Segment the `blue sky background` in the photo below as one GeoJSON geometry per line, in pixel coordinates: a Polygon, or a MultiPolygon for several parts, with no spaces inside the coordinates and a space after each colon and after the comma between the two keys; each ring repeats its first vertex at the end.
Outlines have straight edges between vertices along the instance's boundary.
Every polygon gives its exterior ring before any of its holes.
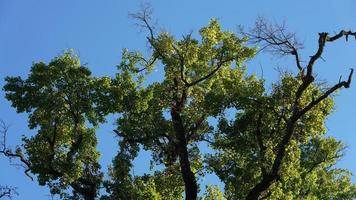
{"type": "MultiPolygon", "coordinates": [[[[33,62],[43,61],[47,62],[67,49],[72,48],[79,54],[82,63],[86,63],[95,76],[113,76],[116,71],[116,66],[120,61],[121,49],[126,48],[133,50],[139,50],[145,53],[149,52],[145,38],[145,33],[140,31],[133,20],[128,17],[128,13],[138,11],[143,1],[125,0],[21,0],[0,0],[0,88],[4,86],[4,76],[19,76],[26,77],[33,62]]],[[[218,18],[224,30],[237,31],[237,25],[248,27],[253,25],[256,18],[262,16],[274,22],[286,21],[290,30],[296,32],[300,41],[305,44],[305,48],[301,53],[305,62],[316,49],[318,32],[326,31],[332,33],[337,32],[341,29],[356,30],[356,2],[352,0],[342,0],[338,1],[326,0],[311,1],[306,0],[294,1],[279,0],[269,1],[260,1],[256,0],[242,1],[183,0],[177,1],[151,0],[154,16],[162,30],[168,31],[178,37],[190,32],[197,33],[199,28],[206,25],[211,18],[218,18]]],[[[336,110],[327,120],[328,134],[336,137],[347,144],[346,155],[337,166],[348,168],[356,175],[355,159],[356,155],[356,117],[355,113],[356,80],[348,90],[342,90],[336,98],[336,110]]],[[[324,56],[325,62],[319,61],[315,67],[319,80],[327,80],[330,84],[338,82],[340,75],[347,76],[351,67],[356,67],[356,41],[350,39],[348,43],[343,40],[331,44],[327,44],[324,56]]],[[[13,199],[49,199],[49,192],[47,188],[38,186],[36,181],[32,181],[24,176],[22,169],[10,165],[7,159],[0,157],[0,185],[10,185],[18,187],[19,195],[13,199]]],[[[30,135],[35,133],[27,128],[27,114],[18,114],[4,98],[4,92],[0,91],[0,118],[11,125],[9,132],[8,144],[14,147],[19,143],[22,134],[30,135]]],[[[269,83],[278,77],[278,68],[291,70],[295,68],[292,58],[276,58],[262,53],[248,63],[250,73],[263,74],[269,83]]],[[[98,131],[99,143],[99,149],[102,153],[101,163],[105,169],[117,151],[116,139],[112,135],[114,116],[109,116],[107,124],[102,125],[98,131]]],[[[148,169],[149,161],[149,154],[145,153],[136,160],[135,174],[139,174],[148,169]]],[[[162,73],[158,70],[151,76],[152,80],[157,80],[162,73]]],[[[204,180],[210,182],[217,182],[213,175],[204,180]]]]}

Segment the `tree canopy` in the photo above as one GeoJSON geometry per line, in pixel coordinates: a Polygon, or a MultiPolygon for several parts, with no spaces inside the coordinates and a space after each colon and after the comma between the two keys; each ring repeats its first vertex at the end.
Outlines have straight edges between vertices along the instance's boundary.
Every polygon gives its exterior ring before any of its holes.
{"type": "Polygon", "coordinates": [[[334,105],[333,94],[340,89],[350,87],[353,69],[348,78],[328,87],[317,82],[313,70],[315,62],[320,59],[326,43],[356,35],[350,31],[342,31],[335,35],[320,32],[317,51],[304,67],[300,61],[300,43],[281,26],[272,26],[260,19],[253,30],[242,35],[222,30],[218,21],[213,19],[207,26],[200,29],[198,38],[189,33],[178,39],[166,32],[156,33],[150,22],[149,13],[145,10],[141,13],[133,15],[148,32],[147,38],[151,53],[147,58],[139,52],[123,50],[121,63],[117,67],[117,74],[113,77],[93,77],[88,67],[81,65],[78,57],[71,50],[57,57],[47,64],[42,62],[33,64],[29,76],[25,79],[18,77],[7,77],[5,87],[6,97],[18,111],[28,113],[29,128],[37,131],[36,135],[24,137],[22,146],[14,150],[7,147],[5,133],[1,153],[6,156],[19,159],[29,176],[35,177],[40,185],[48,185],[52,194],[59,194],[62,199],[150,199],[154,200],[165,199],[219,199],[349,199],[356,198],[356,185],[350,181],[351,173],[345,169],[336,168],[335,164],[343,154],[344,144],[332,137],[326,137],[325,119],[332,113],[334,105]],[[272,90],[268,91],[264,79],[247,73],[246,60],[253,59],[258,47],[247,45],[249,40],[265,49],[281,55],[290,55],[295,58],[297,73],[288,72],[280,74],[280,80],[272,84],[272,90]],[[100,153],[97,149],[96,129],[110,113],[119,114],[113,133],[117,136],[119,148],[105,179],[99,161],[100,153]],[[161,170],[139,176],[131,174],[134,160],[142,148],[152,153],[152,165],[162,166],[161,170]],[[198,198],[198,193],[201,189],[197,181],[207,173],[215,172],[225,187],[222,192],[217,186],[209,185],[202,196],[198,198]],[[162,81],[147,82],[146,79],[157,65],[163,66],[164,76],[162,81]],[[201,143],[207,143],[213,150],[208,154],[201,151],[201,143]],[[211,123],[211,119],[216,119],[218,124],[211,123]]]}

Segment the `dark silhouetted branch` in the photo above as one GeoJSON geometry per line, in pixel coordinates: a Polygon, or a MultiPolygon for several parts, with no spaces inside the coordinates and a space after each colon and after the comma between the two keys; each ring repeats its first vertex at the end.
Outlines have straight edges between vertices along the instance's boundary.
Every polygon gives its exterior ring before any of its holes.
{"type": "Polygon", "coordinates": [[[2,141],[0,143],[0,154],[1,154],[9,158],[10,159],[15,159],[15,158],[19,159],[22,164],[18,164],[25,169],[24,173],[32,180],[33,180],[33,177],[29,174],[30,170],[30,165],[29,161],[25,158],[21,151],[20,147],[17,147],[16,151],[15,152],[7,146],[6,142],[7,138],[7,134],[9,127],[3,120],[0,120],[0,133],[2,137],[2,141]]]}
{"type": "Polygon", "coordinates": [[[356,32],[347,31],[341,31],[337,34],[333,36],[329,36],[327,32],[319,33],[318,48],[314,55],[311,56],[306,68],[306,74],[304,74],[304,69],[300,64],[298,49],[302,48],[295,38],[295,34],[285,32],[285,25],[270,25],[263,20],[259,19],[256,23],[256,27],[251,32],[247,34],[254,43],[262,43],[264,49],[268,49],[274,53],[282,55],[294,55],[295,57],[297,67],[300,72],[300,76],[296,76],[301,78],[302,82],[298,87],[295,93],[294,102],[292,106],[292,113],[286,120],[285,132],[281,140],[277,146],[277,151],[276,156],[273,162],[272,169],[265,175],[262,178],[249,192],[246,198],[248,200],[258,200],[261,195],[271,186],[273,182],[279,180],[279,172],[286,154],[286,150],[294,134],[296,125],[299,119],[314,107],[334,93],[337,90],[343,88],[349,88],[350,86],[353,73],[353,69],[352,68],[347,80],[343,81],[339,80],[339,82],[324,92],[319,97],[315,98],[303,108],[300,108],[300,100],[306,90],[315,80],[313,73],[314,64],[318,59],[322,59],[322,56],[326,42],[332,42],[345,36],[347,41],[350,35],[356,37],[356,32]]]}
{"type": "Polygon", "coordinates": [[[17,191],[16,193],[16,188],[8,186],[0,186],[0,199],[3,198],[4,198],[13,199],[11,198],[15,195],[18,195],[17,191]]]}

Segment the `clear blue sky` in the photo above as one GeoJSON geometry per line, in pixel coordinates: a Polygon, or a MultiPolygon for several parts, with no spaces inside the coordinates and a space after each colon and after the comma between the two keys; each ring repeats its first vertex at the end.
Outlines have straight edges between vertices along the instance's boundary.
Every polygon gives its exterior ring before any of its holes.
{"type": "MultiPolygon", "coordinates": [[[[86,63],[96,76],[110,76],[114,75],[123,48],[148,52],[145,34],[134,25],[134,21],[128,17],[128,13],[139,10],[141,1],[125,0],[15,0],[0,0],[0,88],[4,87],[4,76],[19,76],[26,77],[33,62],[43,61],[47,62],[52,58],[62,53],[64,49],[73,48],[80,56],[82,63],[86,63]]],[[[161,27],[179,37],[184,33],[195,32],[201,27],[207,24],[211,18],[219,19],[224,29],[236,31],[238,25],[251,26],[259,15],[276,22],[286,21],[290,30],[297,32],[298,37],[305,45],[305,50],[301,53],[306,61],[316,48],[317,33],[325,31],[333,33],[343,29],[356,31],[356,2],[352,0],[342,0],[338,1],[326,0],[312,1],[308,0],[292,1],[281,0],[269,1],[254,0],[244,1],[181,0],[171,1],[157,0],[150,1],[154,10],[154,15],[161,27]]],[[[333,115],[327,120],[328,134],[336,137],[347,144],[346,154],[338,166],[348,168],[356,175],[355,159],[356,155],[356,108],[354,103],[356,96],[356,79],[350,89],[341,91],[336,100],[336,109],[333,115]]],[[[317,79],[322,80],[327,80],[330,84],[338,81],[340,75],[347,76],[350,67],[356,68],[356,41],[351,40],[347,43],[343,41],[327,45],[324,58],[327,62],[320,62],[316,65],[317,79]]],[[[8,160],[0,157],[0,185],[10,185],[18,187],[19,196],[14,199],[49,199],[49,193],[47,188],[41,187],[24,176],[23,170],[9,165],[8,160]]],[[[4,97],[4,92],[0,91],[0,117],[11,125],[9,132],[9,143],[13,147],[20,143],[20,138],[23,133],[27,135],[35,133],[27,129],[27,119],[25,114],[17,114],[4,97]]],[[[250,72],[260,75],[262,65],[264,77],[270,81],[275,80],[278,74],[276,68],[290,69],[295,68],[291,58],[277,58],[259,54],[255,60],[248,63],[250,72]]],[[[103,155],[101,161],[105,169],[117,151],[116,142],[112,134],[114,117],[109,117],[109,123],[102,126],[98,131],[100,141],[99,148],[103,155]]],[[[142,173],[149,165],[147,152],[136,161],[141,166],[134,169],[136,174],[142,173]]],[[[158,78],[155,74],[153,79],[158,78]]],[[[355,175],[352,180],[356,181],[355,175]]]]}

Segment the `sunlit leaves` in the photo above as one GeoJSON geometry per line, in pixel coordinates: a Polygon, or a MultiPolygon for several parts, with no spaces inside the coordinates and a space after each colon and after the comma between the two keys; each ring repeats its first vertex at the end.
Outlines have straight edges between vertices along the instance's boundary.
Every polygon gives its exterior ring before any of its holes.
{"type": "Polygon", "coordinates": [[[122,115],[117,121],[118,127],[116,131],[121,140],[120,144],[128,143],[139,144],[146,150],[151,151],[155,164],[162,164],[166,167],[179,166],[178,159],[179,138],[173,127],[171,112],[179,101],[183,101],[180,113],[184,124],[187,146],[192,169],[197,175],[202,175],[203,169],[203,162],[198,143],[204,140],[213,129],[208,122],[208,117],[215,117],[223,113],[226,108],[236,103],[236,99],[242,100],[248,95],[254,96],[254,93],[261,93],[263,89],[261,82],[254,77],[247,76],[241,63],[254,55],[255,49],[245,46],[246,38],[241,39],[232,32],[222,31],[217,20],[212,20],[208,25],[199,31],[201,37],[197,40],[192,34],[184,35],[180,41],[167,32],[162,32],[156,37],[149,37],[149,43],[153,54],[147,59],[137,52],[131,52],[124,50],[118,74],[113,81],[112,87],[122,88],[120,97],[117,104],[122,105],[121,109],[122,115]],[[143,84],[144,77],[148,75],[152,68],[147,71],[139,71],[152,61],[157,64],[162,64],[164,69],[164,79],[160,82],[151,83],[147,85],[143,84]]]}
{"type": "MultiPolygon", "coordinates": [[[[324,92],[323,85],[312,84],[305,91],[299,100],[297,109],[295,106],[295,95],[301,82],[299,78],[287,73],[281,76],[281,80],[274,85],[270,93],[257,92],[252,99],[250,94],[245,102],[240,100],[236,106],[237,112],[234,120],[230,121],[224,117],[220,119],[213,146],[218,150],[216,154],[208,157],[209,165],[225,184],[225,190],[228,197],[240,199],[245,197],[247,193],[263,176],[271,170],[278,148],[285,133],[287,121],[295,109],[300,111],[324,92]]],[[[336,162],[342,155],[343,144],[334,138],[324,136],[326,131],[325,124],[326,119],[333,109],[333,101],[331,97],[322,101],[316,106],[303,115],[296,123],[293,137],[286,147],[286,155],[280,170],[279,177],[264,194],[269,199],[351,199],[355,194],[355,187],[350,181],[346,170],[333,169],[336,162]],[[326,183],[335,184],[334,188],[328,187],[326,183]],[[338,188],[339,184],[348,189],[338,188]],[[336,190],[341,193],[333,194],[336,190]]]]}
{"type": "Polygon", "coordinates": [[[65,52],[64,54],[52,60],[49,64],[42,63],[35,63],[32,67],[28,78],[24,80],[19,77],[6,77],[7,84],[3,87],[6,92],[6,98],[11,101],[13,106],[16,107],[18,112],[29,112],[29,127],[38,131],[36,135],[29,137],[24,137],[24,149],[31,165],[30,169],[32,173],[38,175],[38,180],[41,185],[47,184],[52,188],[52,192],[59,192],[71,185],[80,178],[88,178],[88,176],[99,185],[101,177],[98,164],[99,154],[96,149],[97,140],[95,134],[95,127],[100,123],[104,121],[104,115],[106,112],[102,104],[103,96],[98,95],[100,90],[108,88],[111,81],[105,78],[95,79],[90,77],[91,73],[87,68],[80,65],[79,58],[75,56],[72,52],[65,52]]]}
{"type": "Polygon", "coordinates": [[[255,49],[246,46],[247,38],[241,38],[232,32],[223,31],[217,20],[211,20],[209,24],[201,29],[196,39],[193,33],[178,38],[167,32],[149,35],[148,42],[151,55],[147,56],[137,51],[122,50],[122,60],[117,67],[117,74],[113,77],[92,77],[89,69],[81,65],[77,56],[69,51],[47,63],[41,62],[33,64],[29,76],[25,79],[18,77],[7,77],[5,87],[6,97],[19,112],[29,113],[29,128],[37,131],[36,135],[23,137],[23,148],[18,148],[17,153],[22,153],[29,162],[31,172],[37,176],[40,185],[48,185],[53,194],[60,194],[62,199],[79,199],[86,193],[94,191],[94,195],[86,199],[94,199],[101,184],[107,191],[100,199],[147,199],[158,200],[183,199],[184,190],[189,188],[185,181],[190,178],[190,186],[197,186],[196,181],[205,175],[207,166],[225,184],[224,193],[215,186],[208,186],[201,199],[208,200],[243,199],[252,188],[272,170],[290,121],[296,119],[291,136],[285,146],[285,155],[277,177],[263,194],[265,199],[353,199],[356,195],[356,189],[350,180],[350,172],[333,167],[341,156],[344,145],[334,138],[323,136],[326,132],[325,121],[333,109],[333,100],[331,95],[297,118],[293,118],[325,92],[325,85],[309,83],[297,99],[296,94],[304,80],[300,75],[282,74],[279,81],[270,87],[265,85],[264,80],[247,73],[243,63],[255,55],[255,49]],[[104,181],[98,161],[100,155],[96,148],[97,142],[95,130],[108,114],[118,114],[116,133],[119,149],[109,170],[110,179],[104,181]],[[161,169],[140,176],[131,173],[132,163],[142,148],[152,154],[151,169],[157,167],[161,169]],[[162,81],[146,81],[156,67],[162,65],[164,70],[162,81]],[[200,149],[202,142],[208,142],[214,150],[212,154],[204,156],[200,149]],[[73,195],[66,194],[70,186],[74,190],[73,195]],[[212,123],[211,119],[217,120],[217,124],[212,123]]]}

